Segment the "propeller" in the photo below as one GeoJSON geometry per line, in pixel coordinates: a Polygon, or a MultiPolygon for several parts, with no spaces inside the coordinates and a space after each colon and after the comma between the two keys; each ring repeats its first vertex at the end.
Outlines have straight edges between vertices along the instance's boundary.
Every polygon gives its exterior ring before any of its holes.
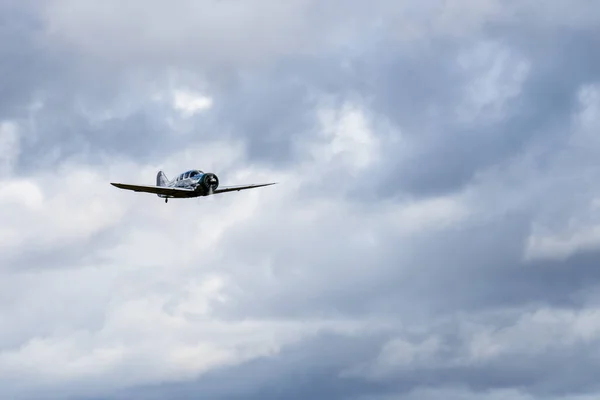
{"type": "Polygon", "coordinates": [[[219,181],[217,176],[213,173],[206,173],[204,178],[203,179],[203,183],[207,191],[207,195],[211,195],[214,194],[214,190],[218,187],[219,181]]]}

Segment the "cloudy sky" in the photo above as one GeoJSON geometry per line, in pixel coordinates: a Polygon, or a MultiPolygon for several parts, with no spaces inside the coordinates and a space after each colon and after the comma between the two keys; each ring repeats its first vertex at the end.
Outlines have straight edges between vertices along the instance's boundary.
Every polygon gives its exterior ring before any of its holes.
{"type": "Polygon", "coordinates": [[[600,396],[600,110],[600,2],[593,0],[330,0],[119,0],[0,0],[0,399],[144,400],[184,399],[513,400],[592,400],[600,396]],[[278,181],[280,185],[206,198],[165,202],[152,195],[117,190],[109,182],[153,184],[160,168],[170,177],[193,167],[217,173],[222,185],[278,181]]]}

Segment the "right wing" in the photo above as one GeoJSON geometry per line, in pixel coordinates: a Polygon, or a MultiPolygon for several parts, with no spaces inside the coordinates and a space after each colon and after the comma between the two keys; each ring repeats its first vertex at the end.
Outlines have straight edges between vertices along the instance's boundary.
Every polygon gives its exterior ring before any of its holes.
{"type": "Polygon", "coordinates": [[[277,183],[267,183],[263,184],[258,184],[242,185],[232,186],[218,187],[218,188],[214,190],[213,194],[223,193],[227,192],[244,190],[248,189],[261,187],[268,186],[276,184],[277,183]]]}
{"type": "Polygon", "coordinates": [[[174,196],[174,197],[183,195],[185,193],[189,193],[194,191],[192,189],[171,187],[153,186],[140,185],[136,185],[117,183],[112,183],[111,181],[111,185],[121,189],[130,190],[137,192],[142,192],[158,194],[170,196],[174,196]]]}

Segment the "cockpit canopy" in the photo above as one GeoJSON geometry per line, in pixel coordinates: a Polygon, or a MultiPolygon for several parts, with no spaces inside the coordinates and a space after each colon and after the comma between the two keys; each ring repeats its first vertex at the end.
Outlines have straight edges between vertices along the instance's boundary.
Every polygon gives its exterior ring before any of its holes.
{"type": "Polygon", "coordinates": [[[205,173],[201,170],[190,170],[178,176],[177,180],[182,180],[196,177],[196,176],[204,174],[205,173]]]}

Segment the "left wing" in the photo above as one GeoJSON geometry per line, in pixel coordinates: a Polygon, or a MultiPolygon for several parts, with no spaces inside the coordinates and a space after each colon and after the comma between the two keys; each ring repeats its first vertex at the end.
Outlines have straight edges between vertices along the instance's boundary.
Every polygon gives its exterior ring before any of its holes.
{"type": "Polygon", "coordinates": [[[136,185],[117,183],[112,183],[110,184],[118,188],[128,190],[132,190],[136,192],[142,192],[158,194],[177,197],[194,191],[192,189],[172,187],[156,186],[136,185]]]}
{"type": "Polygon", "coordinates": [[[244,185],[230,186],[218,187],[218,188],[214,190],[213,194],[225,193],[226,192],[237,191],[255,188],[268,186],[276,184],[276,182],[274,183],[256,184],[244,185]]]}

